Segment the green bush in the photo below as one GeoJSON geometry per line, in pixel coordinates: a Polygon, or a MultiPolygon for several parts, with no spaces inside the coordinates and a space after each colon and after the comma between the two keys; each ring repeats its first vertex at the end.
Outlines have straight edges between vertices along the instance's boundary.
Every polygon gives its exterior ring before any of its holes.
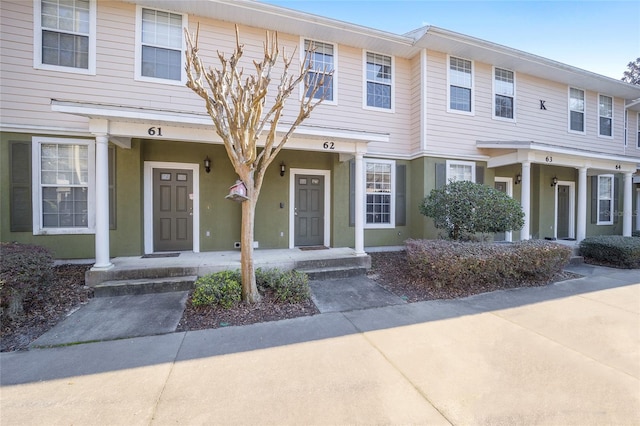
{"type": "Polygon", "coordinates": [[[580,246],[580,252],[586,259],[601,263],[622,268],[640,268],[640,238],[633,237],[613,236],[598,236],[594,237],[588,237],[581,241],[580,246]]]}
{"type": "Polygon", "coordinates": [[[53,257],[50,251],[45,248],[38,246],[13,243],[0,243],[0,316],[4,322],[6,318],[13,320],[18,318],[24,313],[24,303],[31,297],[37,294],[41,288],[53,279],[53,257]]]}
{"type": "Polygon", "coordinates": [[[277,299],[281,302],[292,303],[297,303],[305,301],[310,298],[309,278],[305,273],[298,271],[292,270],[290,271],[284,272],[276,282],[273,288],[277,299]]]}
{"type": "Polygon", "coordinates": [[[260,268],[255,269],[256,282],[257,286],[260,291],[264,292],[271,289],[275,288],[283,273],[278,268],[266,269],[260,268]]]}
{"type": "Polygon", "coordinates": [[[223,271],[202,276],[195,281],[195,288],[192,297],[192,304],[197,307],[219,305],[226,309],[230,308],[241,300],[241,277],[238,271],[223,271]]]}
{"type": "Polygon", "coordinates": [[[406,240],[406,250],[409,267],[412,275],[422,280],[432,282],[437,287],[447,286],[463,289],[471,286],[480,287],[495,288],[497,283],[501,287],[515,287],[531,282],[544,282],[549,280],[567,264],[571,255],[571,248],[554,243],[540,240],[532,240],[506,244],[460,242],[443,240],[406,240]]]}
{"type": "Polygon", "coordinates": [[[502,192],[487,186],[466,181],[451,182],[440,189],[433,189],[429,196],[425,198],[420,206],[420,213],[433,219],[436,228],[447,230],[449,238],[455,240],[472,239],[476,233],[492,233],[519,230],[524,224],[524,214],[520,205],[517,201],[502,192]]]}

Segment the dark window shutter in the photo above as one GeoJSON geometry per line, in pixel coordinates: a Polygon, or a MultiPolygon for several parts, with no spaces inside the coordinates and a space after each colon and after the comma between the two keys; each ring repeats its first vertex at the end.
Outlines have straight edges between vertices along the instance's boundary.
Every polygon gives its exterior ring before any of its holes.
{"type": "Polygon", "coordinates": [[[396,207],[395,218],[396,226],[406,226],[406,165],[398,165],[396,168],[396,207]]]}
{"type": "Polygon", "coordinates": [[[27,142],[10,142],[10,230],[13,232],[25,232],[32,231],[32,202],[31,179],[31,143],[27,142]]]}
{"type": "Polygon", "coordinates": [[[596,224],[598,219],[597,215],[598,195],[598,187],[597,176],[592,176],[591,179],[591,223],[596,224]]]}
{"type": "Polygon", "coordinates": [[[612,208],[613,224],[618,223],[619,217],[619,194],[620,182],[620,178],[616,176],[614,179],[614,183],[613,187],[614,197],[612,208]]]}
{"type": "Polygon", "coordinates": [[[435,166],[435,188],[438,189],[442,188],[446,183],[446,163],[436,163],[435,166]]]}
{"type": "Polygon", "coordinates": [[[484,184],[484,166],[480,166],[476,165],[476,182],[474,183],[483,184],[484,184]]]}
{"type": "Polygon", "coordinates": [[[355,165],[355,160],[349,160],[349,226],[355,226],[355,165]]]}
{"type": "Polygon", "coordinates": [[[116,229],[116,156],[116,151],[114,146],[110,146],[108,150],[108,166],[109,174],[108,178],[109,184],[109,225],[110,229],[116,229]]]}

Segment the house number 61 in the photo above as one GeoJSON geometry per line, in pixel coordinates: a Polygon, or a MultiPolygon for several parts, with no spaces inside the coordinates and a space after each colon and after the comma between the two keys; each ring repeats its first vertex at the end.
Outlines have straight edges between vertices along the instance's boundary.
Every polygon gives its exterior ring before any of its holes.
{"type": "Polygon", "coordinates": [[[161,127],[150,127],[148,130],[148,134],[151,136],[162,136],[162,131],[161,127]]]}

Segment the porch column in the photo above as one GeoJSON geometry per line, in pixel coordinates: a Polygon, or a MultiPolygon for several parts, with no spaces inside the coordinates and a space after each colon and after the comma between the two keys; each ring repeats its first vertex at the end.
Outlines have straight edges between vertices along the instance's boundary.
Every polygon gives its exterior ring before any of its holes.
{"type": "Polygon", "coordinates": [[[632,236],[632,181],[633,177],[631,172],[625,172],[624,175],[623,204],[623,223],[622,236],[632,236]]]}
{"type": "Polygon", "coordinates": [[[356,152],[355,157],[355,227],[355,249],[356,255],[365,255],[364,246],[364,185],[363,154],[356,152]]]}
{"type": "Polygon", "coordinates": [[[522,169],[521,174],[522,178],[521,185],[521,204],[524,214],[524,223],[521,231],[521,240],[526,240],[530,239],[530,202],[531,180],[531,164],[528,160],[522,163],[522,169]]]}
{"type": "Polygon", "coordinates": [[[96,159],[95,170],[96,174],[95,183],[95,252],[96,262],[91,270],[105,270],[114,266],[110,261],[109,242],[109,197],[108,174],[108,134],[98,134],[96,137],[96,159]]]}
{"type": "Polygon", "coordinates": [[[578,170],[578,183],[577,206],[576,231],[576,239],[577,243],[583,240],[586,236],[587,201],[587,167],[580,167],[578,170]]]}

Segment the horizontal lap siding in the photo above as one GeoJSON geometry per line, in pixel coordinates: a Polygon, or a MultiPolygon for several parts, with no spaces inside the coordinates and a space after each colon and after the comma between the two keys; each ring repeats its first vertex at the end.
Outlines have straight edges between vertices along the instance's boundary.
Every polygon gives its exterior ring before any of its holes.
{"type": "Polygon", "coordinates": [[[623,100],[614,98],[614,140],[597,137],[598,114],[597,107],[598,94],[583,88],[586,92],[586,135],[577,135],[568,132],[568,89],[566,85],[515,72],[516,84],[516,121],[512,122],[493,119],[492,65],[474,62],[474,106],[475,114],[472,116],[447,112],[447,57],[445,53],[429,51],[428,55],[427,112],[428,127],[427,150],[462,155],[473,155],[481,153],[475,147],[477,141],[530,141],[570,148],[583,149],[624,155],[624,109],[623,100]],[[540,100],[545,100],[546,110],[540,109],[540,100]]]}

